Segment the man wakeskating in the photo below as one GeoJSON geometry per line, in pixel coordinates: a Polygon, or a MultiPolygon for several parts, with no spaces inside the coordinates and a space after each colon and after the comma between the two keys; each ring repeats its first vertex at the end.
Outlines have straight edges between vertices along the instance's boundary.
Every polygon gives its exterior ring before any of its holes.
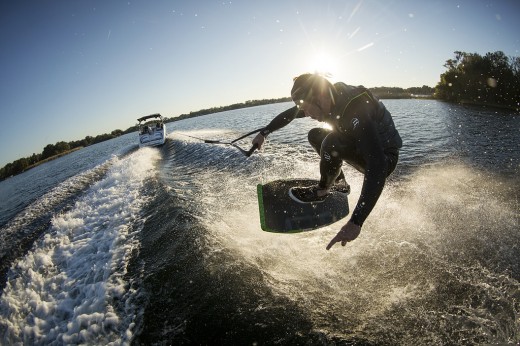
{"type": "Polygon", "coordinates": [[[324,199],[332,189],[348,193],[349,187],[341,168],[343,160],[364,174],[364,181],[359,199],[350,219],[330,242],[327,246],[327,251],[338,241],[344,246],[358,236],[363,224],[375,205],[383,189],[386,179],[394,170],[398,161],[399,150],[402,146],[402,141],[395,127],[391,115],[384,105],[367,88],[350,86],[343,83],[332,84],[320,74],[304,74],[295,78],[291,96],[296,105],[276,116],[253,140],[252,144],[261,148],[268,134],[287,125],[296,118],[308,117],[329,124],[332,129],[314,128],[309,131],[308,138],[311,145],[320,156],[320,180],[318,185],[309,187],[296,187],[291,190],[293,197],[304,203],[316,202],[324,199]]]}

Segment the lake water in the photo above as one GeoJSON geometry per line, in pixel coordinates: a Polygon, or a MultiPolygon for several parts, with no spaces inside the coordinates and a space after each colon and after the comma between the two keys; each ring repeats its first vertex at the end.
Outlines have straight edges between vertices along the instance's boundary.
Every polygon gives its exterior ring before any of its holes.
{"type": "MultiPolygon", "coordinates": [[[[255,185],[280,178],[319,178],[318,158],[306,141],[306,132],[319,124],[303,118],[270,135],[265,148],[248,159],[232,146],[207,144],[187,136],[230,140],[263,125],[291,104],[275,104],[208,115],[167,124],[169,137],[164,147],[138,149],[136,133],[85,148],[0,182],[0,344],[364,344],[515,344],[520,342],[520,116],[501,111],[483,110],[427,100],[384,100],[404,141],[399,164],[356,241],[325,251],[325,247],[346,220],[315,231],[289,235],[265,233],[260,229],[255,185]]],[[[357,202],[363,177],[348,166],[343,167],[353,191],[349,197],[351,208],[357,202]]],[[[251,138],[239,144],[248,149],[251,138]]]]}

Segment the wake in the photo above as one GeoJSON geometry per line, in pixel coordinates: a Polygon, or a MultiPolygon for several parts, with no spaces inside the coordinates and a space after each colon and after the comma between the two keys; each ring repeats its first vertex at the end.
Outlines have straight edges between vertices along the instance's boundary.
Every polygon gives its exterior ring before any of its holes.
{"type": "Polygon", "coordinates": [[[147,198],[143,191],[144,182],[154,175],[154,163],[160,158],[157,150],[147,148],[138,151],[123,160],[115,159],[105,178],[95,184],[76,202],[71,210],[52,218],[51,225],[43,238],[36,242],[32,250],[23,258],[14,263],[8,273],[8,281],[0,302],[0,334],[4,343],[45,344],[55,342],[69,344],[85,343],[96,344],[128,344],[134,332],[138,308],[131,302],[138,293],[125,279],[126,268],[131,252],[139,246],[136,236],[142,226],[139,220],[140,211],[147,198]]]}

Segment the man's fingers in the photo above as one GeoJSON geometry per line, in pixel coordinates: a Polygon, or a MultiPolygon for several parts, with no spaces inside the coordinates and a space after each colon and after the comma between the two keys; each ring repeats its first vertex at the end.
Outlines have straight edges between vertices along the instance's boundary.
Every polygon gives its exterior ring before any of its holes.
{"type": "Polygon", "coordinates": [[[346,245],[349,240],[347,239],[343,239],[345,238],[341,236],[341,230],[329,243],[326,248],[328,251],[335,243],[340,242],[342,246],[346,246],[346,245]]]}
{"type": "Polygon", "coordinates": [[[349,221],[346,225],[341,228],[341,229],[328,245],[326,249],[329,250],[335,243],[340,242],[342,246],[346,246],[348,242],[350,242],[357,238],[360,232],[361,228],[361,226],[359,226],[349,221]]]}
{"type": "Polygon", "coordinates": [[[338,237],[334,237],[329,243],[326,248],[326,250],[329,250],[338,240],[335,239],[338,237]]]}

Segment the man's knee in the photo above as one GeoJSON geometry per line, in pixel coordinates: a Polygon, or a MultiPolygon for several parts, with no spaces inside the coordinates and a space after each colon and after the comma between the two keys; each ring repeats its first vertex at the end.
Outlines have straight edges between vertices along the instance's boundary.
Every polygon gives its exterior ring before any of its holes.
{"type": "Polygon", "coordinates": [[[321,153],[330,156],[329,161],[336,162],[340,162],[343,158],[342,152],[345,150],[344,146],[340,143],[338,134],[331,134],[326,136],[324,140],[322,141],[321,146],[321,153]]]}
{"type": "Polygon", "coordinates": [[[387,177],[395,170],[399,157],[399,153],[398,149],[392,149],[394,150],[389,150],[385,151],[386,160],[387,166],[387,177]]]}
{"type": "Polygon", "coordinates": [[[331,131],[321,128],[312,128],[308,133],[308,140],[312,147],[320,154],[322,143],[325,138],[330,132],[331,131]]]}

